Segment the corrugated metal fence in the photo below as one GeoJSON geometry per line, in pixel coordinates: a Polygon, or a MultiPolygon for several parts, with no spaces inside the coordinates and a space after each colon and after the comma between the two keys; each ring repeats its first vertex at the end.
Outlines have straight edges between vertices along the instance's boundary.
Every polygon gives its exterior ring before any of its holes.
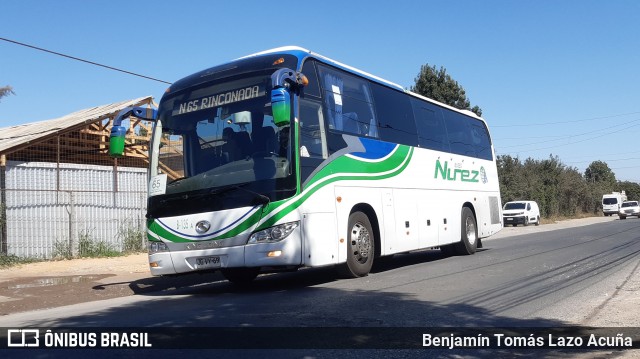
{"type": "Polygon", "coordinates": [[[22,257],[51,258],[71,254],[75,255],[89,244],[120,252],[125,250],[131,240],[144,241],[147,186],[146,179],[146,169],[140,168],[118,167],[116,176],[112,166],[38,162],[23,162],[7,161],[5,176],[5,199],[4,218],[0,218],[0,225],[5,227],[0,233],[1,239],[6,244],[7,254],[22,257]]]}

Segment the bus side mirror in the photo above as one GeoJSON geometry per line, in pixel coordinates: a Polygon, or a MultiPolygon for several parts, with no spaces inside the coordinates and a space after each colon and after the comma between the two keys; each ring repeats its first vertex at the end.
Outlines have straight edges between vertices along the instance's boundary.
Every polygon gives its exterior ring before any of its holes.
{"type": "Polygon", "coordinates": [[[282,87],[271,90],[271,102],[272,114],[275,125],[279,127],[285,126],[290,124],[291,118],[290,120],[291,112],[290,95],[286,89],[282,87]]]}
{"type": "Polygon", "coordinates": [[[122,157],[124,153],[125,141],[127,128],[121,125],[122,121],[130,116],[134,116],[140,119],[150,121],[156,121],[157,117],[157,109],[138,107],[129,107],[120,111],[114,120],[109,139],[109,156],[117,158],[122,157]]]}
{"type": "Polygon", "coordinates": [[[114,125],[111,130],[110,134],[109,143],[109,156],[118,158],[123,156],[125,143],[125,139],[127,130],[125,126],[118,126],[114,125]]]}

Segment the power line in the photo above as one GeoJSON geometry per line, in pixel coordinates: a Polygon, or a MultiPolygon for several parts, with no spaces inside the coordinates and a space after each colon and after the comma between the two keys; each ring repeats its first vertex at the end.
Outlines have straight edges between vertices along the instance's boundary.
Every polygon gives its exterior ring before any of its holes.
{"type": "MultiPolygon", "coordinates": [[[[578,143],[580,143],[599,138],[609,135],[621,132],[637,126],[637,124],[619,130],[606,133],[596,136],[584,139],[563,144],[527,150],[519,150],[514,152],[532,152],[560,147],[571,145],[578,143]]],[[[498,149],[512,147],[516,146],[507,146],[501,147],[497,146],[496,150],[498,153],[498,149]]],[[[631,123],[637,121],[637,120],[629,122],[631,123]]],[[[543,142],[549,142],[548,140],[543,142]]],[[[531,145],[530,143],[526,145],[531,145]]],[[[626,124],[621,124],[624,125],[626,124]]],[[[613,126],[616,127],[618,126],[613,126]]]]}
{"type": "Polygon", "coordinates": [[[116,71],[122,72],[131,75],[163,83],[168,84],[172,84],[169,82],[151,77],[132,72],[125,70],[102,64],[87,60],[72,56],[49,50],[9,39],[0,37],[0,41],[1,40],[22,46],[45,52],[67,58],[82,62],[116,71]]]}
{"type": "MultiPolygon", "coordinates": [[[[640,157],[631,157],[633,158],[629,158],[609,159],[599,159],[599,161],[607,162],[626,161],[636,160],[640,160],[640,157]]],[[[585,160],[581,161],[573,161],[565,162],[568,164],[574,164],[589,163],[594,162],[591,160],[585,160]]]]}
{"type": "MultiPolygon", "coordinates": [[[[570,135],[564,135],[560,137],[556,136],[540,137],[537,138],[543,138],[554,137],[554,139],[529,143],[513,145],[505,146],[501,146],[502,149],[507,148],[522,147],[531,145],[535,145],[543,143],[553,142],[560,141],[577,137],[583,136],[594,133],[602,132],[604,130],[627,125],[633,123],[640,121],[640,119],[634,119],[634,120],[620,124],[601,129],[598,129],[578,134],[570,135]]],[[[496,141],[503,140],[505,139],[496,138],[496,141]]],[[[635,126],[631,126],[624,129],[630,128],[635,126]]],[[[595,138],[602,136],[592,137],[595,138]]],[[[577,143],[576,141],[571,143],[577,143]]],[[[613,131],[609,133],[614,133],[613,131]]],[[[530,136],[526,138],[531,138],[530,136]]]]}
{"type": "Polygon", "coordinates": [[[543,126],[561,124],[573,123],[591,121],[610,118],[626,116],[637,114],[639,114],[640,112],[630,112],[632,113],[619,114],[600,117],[596,117],[587,119],[573,120],[565,121],[549,122],[543,123],[521,124],[499,125],[492,125],[491,128],[497,128],[520,127],[543,126]]]}

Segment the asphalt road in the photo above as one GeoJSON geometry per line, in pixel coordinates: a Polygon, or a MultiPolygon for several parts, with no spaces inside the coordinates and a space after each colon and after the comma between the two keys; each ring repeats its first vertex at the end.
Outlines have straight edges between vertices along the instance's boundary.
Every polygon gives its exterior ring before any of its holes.
{"type": "MultiPolygon", "coordinates": [[[[484,241],[484,248],[473,256],[445,257],[436,249],[394,256],[377,264],[369,277],[354,279],[337,279],[331,269],[310,269],[259,277],[250,288],[238,288],[222,280],[216,274],[200,276],[202,284],[176,289],[40,311],[14,314],[0,318],[0,327],[234,327],[238,328],[271,327],[303,328],[330,327],[342,328],[451,327],[560,327],[584,324],[608,301],[619,285],[637,267],[640,256],[640,220],[633,219],[625,221],[610,221],[587,226],[514,236],[484,241]]],[[[321,351],[272,351],[273,357],[333,357],[336,353],[330,350],[321,351]]],[[[338,352],[340,356],[388,357],[389,351],[338,352]]],[[[392,356],[411,357],[419,354],[414,351],[394,351],[392,356]]],[[[220,351],[218,356],[236,356],[235,351],[220,351]]],[[[494,352],[490,356],[510,355],[514,352],[494,352]]]]}

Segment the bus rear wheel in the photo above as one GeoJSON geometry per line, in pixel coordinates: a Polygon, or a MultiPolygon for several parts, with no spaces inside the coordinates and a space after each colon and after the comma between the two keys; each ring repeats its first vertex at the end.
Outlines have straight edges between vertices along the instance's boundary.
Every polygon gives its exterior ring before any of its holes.
{"type": "Polygon", "coordinates": [[[470,255],[475,253],[477,248],[478,243],[478,239],[476,221],[475,217],[472,211],[467,207],[463,207],[461,215],[461,241],[455,244],[455,250],[456,254],[461,255],[470,255]]]}
{"type": "Polygon", "coordinates": [[[372,268],[375,251],[375,235],[368,216],[362,212],[354,212],[349,216],[348,225],[349,231],[347,241],[347,258],[346,263],[339,268],[339,273],[347,277],[354,278],[367,276],[372,268]]]}

